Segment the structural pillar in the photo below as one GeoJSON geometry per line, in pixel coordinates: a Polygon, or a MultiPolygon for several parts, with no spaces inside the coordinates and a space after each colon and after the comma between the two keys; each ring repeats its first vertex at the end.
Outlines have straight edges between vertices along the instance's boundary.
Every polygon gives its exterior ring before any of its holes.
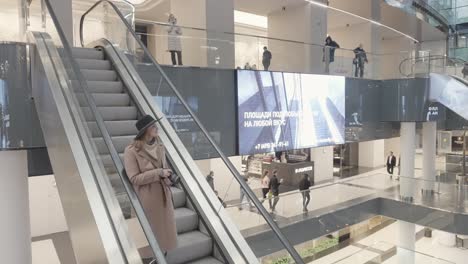
{"type": "MultiPolygon", "coordinates": [[[[380,56],[374,56],[377,54],[381,54],[382,44],[382,35],[381,33],[383,29],[378,25],[371,23],[371,44],[370,51],[373,53],[368,55],[368,59],[372,66],[367,67],[366,71],[370,72],[370,75],[366,76],[367,78],[376,79],[380,79],[381,77],[380,69],[381,61],[380,56]]],[[[372,20],[381,22],[381,1],[371,1],[371,16],[372,20]]]]}
{"type": "Polygon", "coordinates": [[[402,221],[399,221],[398,224],[399,225],[398,242],[397,256],[398,260],[397,263],[411,264],[415,263],[415,255],[414,251],[415,249],[416,237],[415,235],[416,231],[415,224],[402,221]]]}
{"type": "MultiPolygon", "coordinates": [[[[234,32],[234,0],[206,0],[206,14],[207,44],[207,67],[224,68],[228,68],[232,69],[235,68],[235,51],[234,34],[227,34],[224,32],[234,32]]],[[[256,66],[260,68],[260,65],[256,66]]]]}
{"type": "Polygon", "coordinates": [[[401,125],[400,137],[401,162],[400,169],[401,167],[400,176],[400,198],[407,201],[412,201],[414,196],[415,183],[414,181],[415,159],[415,134],[416,130],[415,126],[415,122],[402,122],[401,125]]]}
{"type": "Polygon", "coordinates": [[[435,190],[436,172],[435,164],[436,162],[436,132],[437,126],[436,122],[424,122],[422,131],[423,143],[423,164],[422,169],[424,181],[422,190],[424,194],[433,194],[435,190]]]}
{"type": "Polygon", "coordinates": [[[28,181],[28,172],[27,155],[26,151],[0,151],[0,168],[2,168],[2,173],[0,173],[0,210],[3,214],[0,218],[0,255],[2,259],[2,263],[12,263],[31,264],[32,260],[31,249],[31,238],[29,208],[28,181]]]}

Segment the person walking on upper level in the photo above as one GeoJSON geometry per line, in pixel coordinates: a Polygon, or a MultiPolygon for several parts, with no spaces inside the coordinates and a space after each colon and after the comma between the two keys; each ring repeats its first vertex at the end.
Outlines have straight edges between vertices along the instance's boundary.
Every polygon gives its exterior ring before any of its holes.
{"type": "Polygon", "coordinates": [[[262,200],[262,204],[265,201],[270,190],[269,187],[270,182],[269,171],[265,170],[267,171],[264,171],[263,177],[261,181],[262,195],[263,199],[262,200]]]}
{"type": "Polygon", "coordinates": [[[308,211],[307,207],[310,201],[310,191],[309,189],[311,185],[311,183],[309,179],[309,175],[305,173],[303,178],[299,183],[299,191],[301,192],[303,200],[303,211],[306,212],[308,211]]]}
{"type": "Polygon", "coordinates": [[[265,45],[263,49],[262,62],[265,71],[268,71],[271,63],[272,55],[271,53],[265,45]]]}
{"type": "Polygon", "coordinates": [[[170,25],[168,29],[167,28],[168,36],[168,49],[171,54],[171,58],[173,66],[174,65],[183,65],[182,62],[182,55],[181,38],[182,32],[181,27],[177,25],[177,21],[176,17],[172,14],[170,14],[168,21],[170,25]],[[176,58],[177,55],[177,60],[176,58]]]}
{"type": "MultiPolygon", "coordinates": [[[[172,170],[168,169],[166,157],[166,150],[159,137],[158,128],[155,123],[159,121],[148,115],[137,121],[136,126],[138,133],[133,142],[125,149],[124,156],[124,164],[126,173],[136,192],[147,216],[152,230],[156,237],[162,251],[166,253],[171,250],[175,249],[177,245],[177,233],[171,189],[172,181],[171,183],[172,170]]],[[[148,258],[152,256],[142,256],[148,258]]]]}
{"type": "Polygon", "coordinates": [[[353,59],[353,63],[355,66],[355,77],[358,77],[363,78],[364,74],[364,67],[365,63],[368,63],[368,61],[366,53],[364,49],[363,48],[363,44],[361,44],[355,49],[354,50],[355,58],[353,59]]]}
{"type": "Polygon", "coordinates": [[[211,172],[206,176],[206,180],[210,186],[213,191],[215,191],[214,182],[214,173],[213,171],[209,171],[211,172]]]}
{"type": "Polygon", "coordinates": [[[390,174],[390,178],[392,178],[393,174],[394,168],[396,165],[396,158],[393,154],[393,152],[390,152],[387,158],[386,164],[387,168],[387,172],[390,174]]]}
{"type": "Polygon", "coordinates": [[[277,170],[275,170],[274,169],[272,178],[270,179],[269,188],[271,193],[274,198],[273,199],[273,204],[271,198],[269,201],[270,208],[272,212],[274,212],[276,208],[276,206],[279,201],[279,188],[283,181],[283,179],[279,180],[277,176],[277,170]]]}

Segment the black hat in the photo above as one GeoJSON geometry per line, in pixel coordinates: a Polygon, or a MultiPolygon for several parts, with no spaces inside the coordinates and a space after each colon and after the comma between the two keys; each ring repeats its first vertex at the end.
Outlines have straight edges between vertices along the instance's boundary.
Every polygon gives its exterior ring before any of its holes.
{"type": "Polygon", "coordinates": [[[137,135],[136,135],[135,139],[138,139],[143,136],[147,128],[148,128],[154,124],[162,119],[162,117],[155,120],[152,116],[148,115],[146,115],[137,121],[135,125],[138,131],[137,135]]]}

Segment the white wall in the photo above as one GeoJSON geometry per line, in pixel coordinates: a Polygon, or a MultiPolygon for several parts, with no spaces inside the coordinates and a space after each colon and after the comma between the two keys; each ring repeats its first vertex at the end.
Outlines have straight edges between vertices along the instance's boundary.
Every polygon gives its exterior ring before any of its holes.
{"type": "Polygon", "coordinates": [[[310,149],[311,155],[310,154],[311,161],[314,161],[314,176],[315,184],[325,181],[332,180],[333,178],[333,146],[325,147],[314,148],[310,149]]]}
{"type": "Polygon", "coordinates": [[[31,233],[32,237],[41,236],[54,233],[63,232],[68,230],[61,202],[56,185],[54,175],[46,175],[48,176],[32,177],[29,178],[29,199],[30,207],[31,229],[31,233]]]}
{"type": "Polygon", "coordinates": [[[373,140],[375,141],[359,142],[359,167],[365,167],[374,168],[382,166],[385,164],[384,147],[384,140],[373,140]]]}
{"type": "MultiPolygon", "coordinates": [[[[268,15],[268,37],[277,38],[308,43],[321,44],[324,42],[327,31],[327,10],[308,4],[303,5],[292,6],[284,10],[273,12],[268,15]]],[[[280,69],[284,71],[322,73],[324,72],[324,65],[322,61],[323,53],[321,46],[306,45],[301,43],[295,43],[270,40],[268,43],[273,56],[271,66],[271,70],[280,69]]]]}
{"type": "Polygon", "coordinates": [[[0,255],[2,259],[2,263],[17,263],[26,264],[31,263],[31,239],[29,211],[28,190],[28,178],[27,155],[26,151],[0,151],[0,168],[2,168],[0,175],[0,210],[1,214],[0,221],[0,255]]]}

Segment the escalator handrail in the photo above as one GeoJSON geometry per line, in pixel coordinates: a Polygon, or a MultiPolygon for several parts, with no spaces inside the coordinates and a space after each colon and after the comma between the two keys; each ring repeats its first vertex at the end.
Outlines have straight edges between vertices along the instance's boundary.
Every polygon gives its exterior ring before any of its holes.
{"type": "Polygon", "coordinates": [[[166,260],[152,231],[151,226],[144,212],[144,210],[137,195],[127,177],[122,162],[109,134],[102,117],[90,92],[86,82],[82,75],[78,64],[72,55],[72,50],[60,25],[53,9],[49,1],[50,0],[44,0],[46,6],[55,25],[59,37],[63,45],[64,50],[70,62],[72,68],[79,83],[92,112],[94,114],[98,127],[102,133],[103,139],[109,150],[112,159],[117,169],[117,172],[125,188],[131,203],[140,222],[148,242],[156,259],[158,264],[167,264],[166,260]]]}
{"type": "Polygon", "coordinates": [[[296,263],[304,263],[304,262],[298,253],[281,231],[279,227],[272,217],[263,206],[260,201],[244,180],[230,160],[225,155],[217,144],[209,134],[207,130],[202,124],[183,97],[170,80],[157,62],[129,24],[115,4],[108,0],[99,0],[82,15],[80,19],[80,40],[83,47],[84,47],[83,32],[83,25],[85,17],[101,3],[106,3],[111,6],[124,24],[129,32],[131,33],[135,40],[140,46],[145,54],[151,61],[168,84],[171,89],[189,114],[220,157],[226,165],[243,190],[256,207],[259,212],[271,228],[280,241],[296,263]]]}
{"type": "Polygon", "coordinates": [[[445,60],[452,61],[458,63],[464,64],[467,62],[466,61],[460,58],[456,57],[449,57],[442,55],[427,55],[429,56],[411,57],[402,60],[399,65],[399,70],[401,75],[408,77],[412,76],[413,70],[413,68],[409,74],[404,73],[402,67],[402,66],[409,61],[414,61],[415,63],[420,60],[428,59],[429,63],[429,65],[431,61],[440,60],[445,60]]]}

